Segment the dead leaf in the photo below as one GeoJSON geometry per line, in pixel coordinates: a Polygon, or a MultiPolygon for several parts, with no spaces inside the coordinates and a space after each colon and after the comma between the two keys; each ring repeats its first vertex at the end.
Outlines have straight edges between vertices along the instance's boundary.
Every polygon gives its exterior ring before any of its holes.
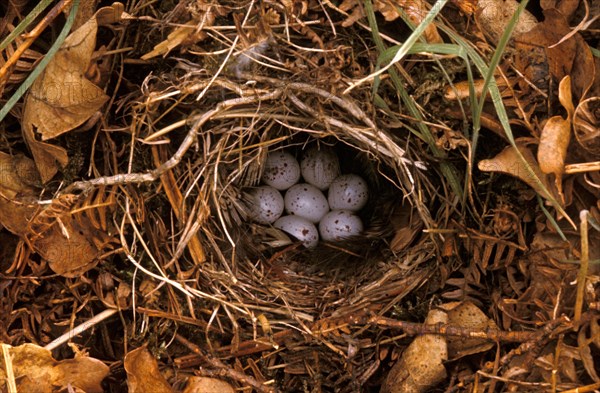
{"type": "Polygon", "coordinates": [[[56,273],[64,277],[72,278],[77,277],[96,266],[99,261],[100,250],[104,244],[95,245],[92,240],[102,235],[102,233],[95,230],[86,217],[79,217],[79,220],[75,220],[70,215],[66,214],[59,217],[55,218],[54,223],[39,236],[31,240],[32,245],[35,251],[48,261],[50,268],[56,273]]]}
{"type": "MultiPolygon", "coordinates": [[[[516,149],[512,146],[508,146],[494,158],[483,160],[478,163],[478,167],[481,171],[492,172],[498,172],[508,174],[519,179],[528,185],[540,195],[547,198],[546,194],[538,184],[534,180],[532,176],[527,170],[518,155],[516,149]]],[[[533,171],[533,175],[538,178],[543,186],[548,190],[550,190],[547,176],[540,169],[530,149],[523,143],[517,141],[516,143],[518,150],[529,165],[533,171]]]]}
{"type": "Polygon", "coordinates": [[[64,167],[68,162],[68,156],[66,150],[60,147],[41,142],[36,139],[36,131],[40,133],[43,141],[54,138],[81,125],[93,115],[108,99],[103,90],[85,78],[85,73],[89,67],[96,42],[97,23],[96,18],[92,18],[68,36],[59,51],[31,87],[24,104],[22,127],[23,134],[27,143],[30,148],[43,183],[48,181],[58,172],[58,166],[64,167]]]}
{"type": "MultiPolygon", "coordinates": [[[[485,315],[476,305],[469,301],[463,302],[456,302],[443,305],[440,307],[448,312],[448,323],[452,325],[484,331],[487,329],[498,329],[496,323],[485,315]]],[[[484,339],[474,339],[463,337],[447,337],[449,359],[453,361],[462,357],[486,351],[494,347],[494,343],[484,339]]]]}
{"type": "Polygon", "coordinates": [[[90,65],[96,43],[97,23],[95,16],[68,36],[60,49],[44,71],[36,80],[31,88],[25,104],[24,122],[36,127],[44,141],[56,137],[81,125],[95,113],[108,99],[103,90],[84,77],[90,65]]]}
{"type": "Polygon", "coordinates": [[[39,175],[36,168],[33,160],[21,155],[12,156],[8,154],[0,152],[0,224],[7,228],[12,233],[18,235],[25,235],[27,228],[27,223],[34,214],[37,209],[37,205],[33,202],[38,191],[36,187],[40,185],[39,175]]]}
{"type": "Polygon", "coordinates": [[[183,392],[184,393],[235,393],[234,388],[228,383],[224,381],[218,379],[205,377],[198,377],[194,376],[189,378],[186,387],[183,392]]]}
{"type": "Polygon", "coordinates": [[[539,165],[542,172],[555,175],[555,182],[559,193],[564,200],[562,189],[562,175],[564,172],[565,160],[571,136],[571,122],[574,110],[572,102],[571,87],[571,80],[569,76],[565,76],[561,81],[559,87],[559,99],[564,108],[568,111],[566,120],[560,116],[555,116],[547,120],[541,133],[537,156],[539,165]]]}
{"type": "MultiPolygon", "coordinates": [[[[429,11],[429,6],[427,2],[423,0],[374,0],[373,5],[374,9],[382,14],[386,21],[393,21],[401,17],[400,9],[405,13],[414,25],[419,25],[423,20],[429,11]]],[[[346,20],[341,25],[347,27],[352,25],[364,16],[363,4],[355,0],[345,0],[340,4],[339,9],[344,12],[348,12],[346,20]]],[[[434,24],[430,24],[424,31],[423,36],[429,43],[439,43],[443,41],[434,24]]]]}
{"type": "MultiPolygon", "coordinates": [[[[394,364],[381,388],[380,393],[412,393],[429,392],[431,388],[446,378],[446,370],[443,363],[448,359],[448,350],[445,337],[441,335],[426,334],[421,336],[416,337],[403,353],[401,358],[394,364]]],[[[425,323],[429,324],[444,323],[448,323],[448,315],[444,312],[440,310],[431,310],[426,319],[425,323]]]]}
{"type": "MultiPolygon", "coordinates": [[[[480,26],[492,39],[496,44],[506,29],[509,22],[520,4],[514,0],[479,0],[477,4],[477,9],[475,13],[480,26]]],[[[521,14],[513,32],[513,36],[527,32],[534,28],[538,23],[535,17],[529,11],[524,10],[521,14]]]]}
{"type": "Polygon", "coordinates": [[[0,191],[5,197],[12,198],[18,196],[33,196],[37,194],[37,188],[41,187],[41,180],[35,166],[35,162],[21,154],[13,155],[15,156],[0,152],[0,191]]]}
{"type": "Polygon", "coordinates": [[[408,204],[404,204],[399,208],[394,211],[390,220],[394,230],[394,236],[390,242],[390,249],[395,252],[399,252],[409,246],[410,244],[421,231],[423,226],[423,223],[413,207],[408,204]]]}
{"type": "Polygon", "coordinates": [[[124,19],[131,17],[130,15],[125,12],[125,8],[123,4],[119,2],[113,2],[111,6],[102,7],[95,12],[95,16],[98,26],[105,26],[117,23],[124,19]]]}
{"type": "Polygon", "coordinates": [[[544,11],[544,21],[539,23],[531,30],[514,38],[518,54],[515,60],[517,67],[528,78],[537,85],[539,81],[552,77],[556,81],[561,81],[567,74],[571,77],[573,101],[578,102],[594,84],[594,80],[598,78],[595,69],[594,58],[588,45],[579,33],[573,35],[567,40],[560,42],[562,38],[572,32],[570,27],[562,14],[557,9],[549,9],[544,11]]]}
{"type": "Polygon", "coordinates": [[[145,345],[132,351],[125,356],[124,363],[124,367],[127,374],[127,384],[129,389],[129,393],[145,393],[149,392],[156,393],[172,393],[174,392],[160,372],[157,361],[150,353],[145,345]]]}
{"type": "Polygon", "coordinates": [[[32,124],[23,122],[23,128],[22,130],[24,138],[34,158],[42,183],[45,183],[52,179],[57,172],[59,167],[65,167],[68,162],[68,156],[66,150],[61,147],[42,142],[36,140],[32,124]]]}
{"type": "MultiPolygon", "coordinates": [[[[67,391],[69,385],[87,393],[100,393],[104,391],[101,385],[102,380],[109,374],[109,367],[97,359],[81,356],[77,356],[73,359],[58,361],[54,360],[50,351],[33,344],[24,344],[17,347],[8,346],[14,377],[18,392],[37,393],[50,393],[61,390],[67,391]]],[[[7,391],[6,385],[7,381],[5,357],[0,357],[0,390],[7,391]]]]}

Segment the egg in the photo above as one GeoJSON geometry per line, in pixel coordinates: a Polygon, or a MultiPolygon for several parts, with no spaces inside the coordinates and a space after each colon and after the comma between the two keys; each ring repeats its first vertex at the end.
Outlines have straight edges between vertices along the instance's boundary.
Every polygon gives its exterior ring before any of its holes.
{"type": "Polygon", "coordinates": [[[323,241],[336,241],[359,235],[363,229],[362,219],[348,210],[333,210],[325,215],[319,223],[319,232],[323,241]]]}
{"type": "Polygon", "coordinates": [[[357,211],[366,205],[369,196],[367,182],[359,176],[354,174],[348,174],[337,177],[331,184],[328,193],[328,202],[332,210],[344,210],[357,211]]]}
{"type": "Polygon", "coordinates": [[[285,209],[288,214],[298,216],[304,218],[313,223],[319,222],[324,215],[329,211],[329,206],[327,200],[322,192],[316,187],[310,184],[304,183],[300,183],[293,186],[286,191],[284,199],[284,203],[285,209]]]}
{"type": "Polygon", "coordinates": [[[333,180],[340,175],[340,167],[339,160],[335,152],[326,146],[319,148],[315,146],[306,150],[303,154],[300,164],[302,176],[306,182],[315,186],[323,191],[328,188],[333,180]]]}
{"type": "Polygon", "coordinates": [[[268,154],[261,180],[266,184],[282,191],[287,189],[299,181],[301,173],[299,163],[292,154],[284,151],[277,151],[268,154]]]}
{"type": "Polygon", "coordinates": [[[250,203],[250,218],[257,223],[266,224],[270,224],[274,222],[282,215],[284,208],[284,201],[280,192],[271,186],[260,186],[251,190],[249,194],[251,198],[250,203]]]}
{"type": "Polygon", "coordinates": [[[273,225],[274,227],[278,228],[294,237],[302,242],[305,247],[310,248],[314,248],[318,244],[319,238],[318,231],[314,224],[301,217],[293,215],[287,215],[278,219],[273,225]]]}

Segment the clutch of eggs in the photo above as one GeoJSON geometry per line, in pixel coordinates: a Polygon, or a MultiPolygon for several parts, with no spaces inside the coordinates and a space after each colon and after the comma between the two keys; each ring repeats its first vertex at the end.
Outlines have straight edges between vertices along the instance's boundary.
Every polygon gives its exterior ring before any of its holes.
{"type": "Polygon", "coordinates": [[[313,146],[303,152],[300,164],[290,152],[280,151],[269,153],[261,179],[264,184],[251,190],[250,218],[260,224],[271,224],[302,242],[305,247],[310,248],[317,246],[320,237],[323,241],[337,241],[361,234],[363,227],[362,221],[355,213],[367,204],[369,195],[366,181],[356,174],[347,174],[341,175],[339,159],[331,148],[313,146]],[[305,183],[299,183],[301,176],[305,183]],[[323,192],[328,190],[327,198],[323,192]],[[280,192],[286,192],[283,198],[280,192]]]}

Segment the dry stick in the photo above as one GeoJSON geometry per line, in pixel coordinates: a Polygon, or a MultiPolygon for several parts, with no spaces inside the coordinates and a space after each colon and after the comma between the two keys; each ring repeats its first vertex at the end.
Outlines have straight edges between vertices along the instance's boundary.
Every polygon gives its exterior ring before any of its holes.
{"type": "Polygon", "coordinates": [[[438,335],[464,337],[506,342],[529,342],[536,339],[540,336],[540,332],[516,331],[503,331],[499,329],[491,329],[493,328],[482,329],[466,328],[455,325],[443,324],[425,324],[401,321],[383,317],[372,317],[369,322],[382,326],[395,329],[399,329],[409,335],[438,334],[438,335]]]}
{"type": "Polygon", "coordinates": [[[147,173],[137,173],[121,174],[101,177],[89,180],[75,182],[65,189],[63,193],[67,193],[77,190],[88,190],[95,186],[102,186],[151,182],[155,181],[162,175],[179,164],[186,153],[196,140],[196,135],[202,126],[215,115],[221,112],[236,106],[259,102],[265,100],[272,100],[278,98],[282,93],[283,89],[278,89],[263,95],[259,96],[242,97],[220,102],[215,108],[203,114],[194,124],[191,128],[173,156],[168,160],[157,168],[147,173]]]}
{"type": "Polygon", "coordinates": [[[50,351],[60,346],[86,330],[92,327],[116,313],[119,310],[113,309],[107,309],[98,314],[89,320],[79,325],[73,329],[65,333],[45,346],[44,348],[50,351]]]}
{"type": "Polygon", "coordinates": [[[589,254],[588,231],[588,210],[582,210],[580,213],[580,227],[581,249],[581,260],[580,267],[578,272],[577,281],[576,299],[574,317],[575,322],[579,322],[582,312],[584,297],[584,292],[589,263],[589,254]]]}
{"type": "Polygon", "coordinates": [[[266,386],[258,381],[254,378],[243,373],[235,370],[229,367],[220,360],[204,353],[201,348],[180,335],[176,333],[175,339],[200,357],[201,359],[220,371],[220,372],[214,374],[221,376],[225,376],[242,383],[251,386],[260,392],[267,393],[278,393],[277,388],[266,386]]]}

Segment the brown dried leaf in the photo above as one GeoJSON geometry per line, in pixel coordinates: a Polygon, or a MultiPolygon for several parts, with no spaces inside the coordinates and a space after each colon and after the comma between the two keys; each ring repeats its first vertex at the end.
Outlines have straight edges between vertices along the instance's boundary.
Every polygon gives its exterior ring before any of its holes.
{"type": "MultiPolygon", "coordinates": [[[[477,19],[482,29],[489,34],[496,44],[504,32],[510,20],[518,7],[519,3],[514,0],[479,0],[477,4],[477,12],[476,10],[477,19]]],[[[538,23],[535,17],[525,9],[521,14],[512,35],[522,34],[534,28],[538,23]]]]}
{"type": "MultiPolygon", "coordinates": [[[[50,351],[33,344],[25,344],[20,346],[9,349],[12,366],[18,392],[39,393],[49,393],[61,390],[67,391],[67,385],[71,386],[87,393],[100,393],[104,391],[100,383],[108,374],[109,368],[99,360],[82,356],[77,356],[73,359],[58,361],[54,360],[50,351]]],[[[4,357],[0,357],[0,390],[5,391],[6,387],[7,375],[5,374],[6,366],[4,357]]]]}
{"type": "Polygon", "coordinates": [[[98,26],[104,26],[113,24],[117,23],[131,16],[124,12],[125,8],[123,4],[119,2],[113,2],[111,6],[102,7],[95,12],[95,16],[98,26]]]}
{"type": "MultiPolygon", "coordinates": [[[[547,197],[546,195],[534,180],[523,164],[517,153],[516,149],[512,146],[508,146],[494,158],[480,161],[478,167],[480,170],[490,172],[498,172],[508,174],[521,180],[527,184],[542,196],[547,197]]],[[[523,144],[517,141],[517,148],[523,157],[532,169],[535,175],[546,189],[550,190],[546,174],[541,171],[530,149],[523,144]]]]}
{"type": "Polygon", "coordinates": [[[413,208],[407,204],[405,204],[395,211],[391,218],[391,222],[395,232],[390,244],[390,249],[395,252],[398,252],[406,248],[415,238],[421,231],[423,224],[420,218],[413,208]]]}
{"type": "Polygon", "coordinates": [[[552,173],[556,175],[557,185],[561,180],[564,171],[564,167],[567,150],[570,141],[571,121],[573,110],[571,91],[571,84],[569,76],[565,76],[561,81],[559,87],[559,97],[560,101],[567,110],[568,115],[565,120],[560,116],[554,116],[547,121],[541,133],[537,157],[540,168],[544,173],[548,174],[552,173]]]}
{"type": "Polygon", "coordinates": [[[68,36],[60,49],[41,75],[36,80],[32,86],[26,101],[23,122],[35,127],[44,140],[52,139],[79,126],[89,119],[108,99],[103,90],[85,78],[85,74],[90,65],[96,43],[97,23],[95,16],[68,36]]]}
{"type": "Polygon", "coordinates": [[[218,379],[205,377],[198,377],[194,376],[189,378],[186,387],[182,393],[212,393],[216,392],[221,393],[235,393],[234,388],[228,383],[224,381],[218,379]]]}
{"type": "Polygon", "coordinates": [[[77,221],[69,214],[65,214],[54,219],[54,223],[39,236],[31,240],[34,250],[47,260],[51,269],[56,273],[62,276],[72,278],[77,277],[96,266],[99,261],[100,251],[108,242],[102,232],[95,230],[88,219],[80,216],[77,221]]]}
{"type": "Polygon", "coordinates": [[[544,10],[544,20],[529,31],[516,37],[516,45],[519,55],[516,60],[517,67],[532,81],[537,84],[540,79],[548,78],[547,70],[551,71],[549,75],[557,81],[561,81],[568,74],[572,80],[572,92],[575,103],[582,98],[593,85],[598,76],[595,69],[594,59],[590,48],[579,33],[573,35],[568,39],[561,42],[562,38],[571,33],[571,28],[563,15],[556,9],[544,10]]]}
{"type": "Polygon", "coordinates": [[[597,366],[594,361],[599,360],[593,354],[590,347],[592,340],[588,339],[586,335],[586,329],[580,329],[577,339],[578,343],[579,351],[585,369],[590,377],[595,382],[600,382],[600,378],[596,372],[597,366]]]}
{"type": "Polygon", "coordinates": [[[0,152],[0,191],[4,197],[11,198],[18,196],[36,196],[36,188],[41,186],[41,181],[38,173],[35,167],[35,163],[30,159],[21,154],[12,156],[6,153],[0,152]]]}
{"type": "Polygon", "coordinates": [[[60,147],[38,141],[35,136],[36,129],[41,135],[42,140],[50,139],[78,127],[90,118],[108,99],[103,90],[85,78],[85,74],[90,65],[96,41],[97,24],[95,16],[68,36],[60,49],[41,75],[34,82],[25,101],[22,125],[23,135],[32,153],[43,183],[47,182],[56,174],[59,166],[64,167],[68,162],[68,156],[66,150],[60,147]]]}
{"type": "MultiPolygon", "coordinates": [[[[32,124],[24,121],[22,124],[23,129],[22,130],[24,138],[31,151],[42,182],[45,183],[52,179],[57,172],[59,167],[65,167],[68,162],[68,156],[66,150],[61,147],[42,142],[35,139],[34,129],[32,124]]],[[[27,116],[27,108],[24,115],[27,116]]]]}
{"type": "MultiPolygon", "coordinates": [[[[403,353],[401,358],[394,364],[381,388],[380,393],[428,392],[434,386],[446,378],[446,370],[443,363],[448,359],[448,351],[445,337],[438,335],[428,334],[416,337],[403,353]]],[[[425,323],[429,324],[444,323],[448,323],[448,317],[446,313],[440,310],[431,310],[426,319],[425,323]]]]}
{"type": "Polygon", "coordinates": [[[462,12],[468,15],[472,15],[475,12],[477,5],[478,0],[451,0],[462,12]]]}
{"type": "Polygon", "coordinates": [[[0,224],[16,235],[22,235],[26,233],[27,224],[36,211],[37,206],[31,202],[37,193],[36,188],[40,183],[39,175],[35,167],[35,163],[30,159],[21,155],[12,156],[8,154],[0,152],[0,224]]]}
{"type": "Polygon", "coordinates": [[[130,352],[125,356],[124,363],[124,367],[127,374],[127,382],[130,393],[145,393],[149,392],[158,393],[173,393],[174,391],[160,372],[157,361],[150,353],[145,345],[130,352]]]}
{"type": "MultiPolygon", "coordinates": [[[[448,324],[459,326],[466,328],[478,329],[484,331],[489,328],[494,329],[498,329],[496,323],[485,315],[476,305],[469,301],[446,304],[440,307],[448,312],[448,324]]],[[[494,343],[484,339],[471,339],[464,337],[447,337],[448,347],[448,352],[450,360],[455,360],[465,356],[486,351],[494,347],[494,343]]]]}

